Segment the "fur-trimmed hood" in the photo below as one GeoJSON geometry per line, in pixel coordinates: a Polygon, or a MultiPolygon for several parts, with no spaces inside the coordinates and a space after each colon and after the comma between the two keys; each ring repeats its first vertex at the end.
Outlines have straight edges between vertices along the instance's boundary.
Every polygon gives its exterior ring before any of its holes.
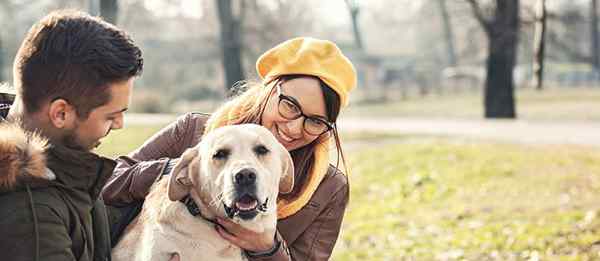
{"type": "Polygon", "coordinates": [[[55,179],[55,175],[46,166],[46,160],[45,153],[48,143],[46,139],[35,133],[29,132],[22,129],[18,123],[0,122],[0,191],[8,191],[13,190],[24,184],[33,182],[38,183],[55,179]]]}
{"type": "Polygon", "coordinates": [[[38,135],[22,129],[19,124],[6,122],[0,119],[0,218],[0,230],[5,236],[0,238],[0,247],[11,260],[62,260],[74,256],[83,261],[102,260],[110,260],[110,242],[109,223],[105,206],[98,198],[99,192],[112,172],[115,165],[113,161],[86,151],[78,151],[47,141],[38,135]]]}

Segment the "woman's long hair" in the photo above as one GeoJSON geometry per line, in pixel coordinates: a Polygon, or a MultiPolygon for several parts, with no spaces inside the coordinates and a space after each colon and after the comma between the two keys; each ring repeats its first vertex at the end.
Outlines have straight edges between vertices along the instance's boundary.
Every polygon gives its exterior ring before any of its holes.
{"type": "MultiPolygon", "coordinates": [[[[297,78],[306,77],[312,77],[319,81],[325,102],[327,118],[330,122],[334,123],[331,133],[335,142],[337,154],[337,160],[336,167],[339,167],[340,158],[347,172],[347,167],[342,149],[337,127],[335,123],[339,114],[341,105],[339,95],[318,77],[307,75],[284,75],[269,82],[261,83],[245,81],[234,86],[234,92],[238,93],[221,107],[212,115],[207,124],[209,127],[216,123],[212,121],[219,121],[216,126],[232,125],[248,123],[252,123],[262,125],[262,115],[278,82],[283,82],[297,78]]],[[[330,133],[325,133],[312,142],[300,148],[290,151],[295,167],[295,182],[294,187],[291,193],[284,195],[280,195],[280,197],[293,198],[297,195],[303,186],[307,177],[307,173],[312,169],[314,162],[314,155],[315,145],[327,141],[330,137],[330,133]]]]}

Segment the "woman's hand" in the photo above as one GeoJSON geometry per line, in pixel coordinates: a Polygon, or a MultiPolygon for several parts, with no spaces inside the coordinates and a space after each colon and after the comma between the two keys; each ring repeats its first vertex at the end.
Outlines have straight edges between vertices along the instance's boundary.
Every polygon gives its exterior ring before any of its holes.
{"type": "Polygon", "coordinates": [[[237,246],[245,250],[253,252],[263,252],[271,250],[275,244],[275,229],[270,229],[260,233],[249,230],[236,223],[235,223],[228,219],[217,218],[217,222],[222,226],[216,226],[217,232],[225,239],[237,246]]]}

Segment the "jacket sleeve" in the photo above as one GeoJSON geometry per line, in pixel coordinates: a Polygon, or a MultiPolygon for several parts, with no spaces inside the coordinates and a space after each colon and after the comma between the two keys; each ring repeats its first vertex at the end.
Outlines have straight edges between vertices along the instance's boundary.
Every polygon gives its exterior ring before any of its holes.
{"type": "Polygon", "coordinates": [[[249,261],[286,261],[290,260],[299,261],[309,260],[314,261],[329,260],[338,237],[344,214],[349,198],[348,186],[346,185],[335,193],[328,205],[300,236],[289,246],[278,233],[278,237],[282,240],[280,248],[273,255],[265,257],[249,257],[249,261]]]}
{"type": "Polygon", "coordinates": [[[195,131],[191,112],[180,117],[173,123],[162,129],[148,140],[139,148],[134,151],[127,156],[122,156],[117,159],[117,165],[112,176],[103,189],[102,196],[105,203],[109,205],[120,206],[124,206],[136,201],[143,200],[148,193],[151,186],[161,175],[166,166],[171,159],[180,157],[183,151],[190,145],[192,136],[191,133],[195,131]]]}
{"type": "Polygon", "coordinates": [[[10,260],[19,261],[34,261],[38,260],[51,261],[76,261],[75,257],[71,250],[72,242],[68,232],[67,227],[60,216],[48,206],[44,205],[36,205],[37,222],[32,221],[26,222],[20,221],[16,223],[3,223],[0,227],[4,239],[0,241],[0,248],[4,253],[5,257],[10,257],[10,260]],[[35,227],[37,227],[37,234],[35,227]]]}
{"type": "Polygon", "coordinates": [[[72,241],[67,230],[67,226],[63,222],[62,218],[48,206],[37,207],[37,209],[39,221],[38,228],[39,226],[40,260],[57,261],[76,260],[74,255],[71,250],[72,241]]]}

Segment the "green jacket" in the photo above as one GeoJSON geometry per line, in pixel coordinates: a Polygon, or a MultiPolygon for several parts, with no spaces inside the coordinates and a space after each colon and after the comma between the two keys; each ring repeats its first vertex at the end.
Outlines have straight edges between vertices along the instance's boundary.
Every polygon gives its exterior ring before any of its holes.
{"type": "Polygon", "coordinates": [[[0,126],[0,232],[0,250],[2,250],[2,259],[7,258],[16,261],[59,261],[68,260],[89,261],[110,260],[110,236],[107,212],[98,195],[112,172],[116,162],[91,153],[72,150],[61,146],[47,145],[45,140],[27,132],[12,123],[2,122],[0,126]]]}

